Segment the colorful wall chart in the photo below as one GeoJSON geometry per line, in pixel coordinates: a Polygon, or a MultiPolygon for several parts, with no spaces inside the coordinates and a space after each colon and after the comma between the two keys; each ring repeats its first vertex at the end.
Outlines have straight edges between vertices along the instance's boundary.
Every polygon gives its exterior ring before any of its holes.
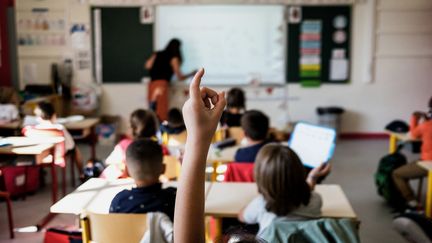
{"type": "Polygon", "coordinates": [[[287,82],[298,82],[305,86],[317,86],[328,83],[349,83],[350,75],[351,16],[351,6],[331,6],[297,7],[289,7],[288,25],[286,78],[287,82]]]}

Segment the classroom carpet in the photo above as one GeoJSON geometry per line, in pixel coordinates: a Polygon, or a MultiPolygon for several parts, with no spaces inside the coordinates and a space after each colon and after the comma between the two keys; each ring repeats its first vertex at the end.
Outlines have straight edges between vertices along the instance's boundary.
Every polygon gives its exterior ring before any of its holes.
{"type": "MultiPolygon", "coordinates": [[[[405,240],[393,230],[391,224],[393,216],[391,209],[385,205],[384,201],[377,195],[374,183],[373,176],[380,158],[387,153],[388,147],[388,139],[379,139],[377,140],[339,140],[332,161],[332,172],[323,183],[334,184],[340,184],[346,194],[361,222],[360,229],[360,234],[361,242],[373,243],[376,242],[390,242],[394,243],[405,242],[405,240]]],[[[49,210],[51,199],[50,185],[49,184],[33,195],[29,196],[24,200],[16,200],[12,202],[13,206],[14,219],[15,227],[23,227],[35,224],[38,220],[42,219],[49,210]]],[[[0,242],[8,243],[43,242],[44,232],[34,233],[24,233],[16,232],[14,240],[9,239],[6,214],[6,206],[4,202],[0,202],[0,242]]],[[[48,225],[48,227],[52,226],[71,225],[78,225],[78,217],[71,215],[57,215],[48,225]]],[[[106,158],[113,147],[101,146],[97,146],[97,152],[98,158],[106,158]]],[[[418,155],[410,153],[409,147],[402,150],[406,154],[410,161],[414,160],[418,155]]],[[[88,147],[80,144],[80,148],[83,153],[85,158],[89,158],[89,151],[88,147]]],[[[71,192],[74,189],[69,187],[67,192],[71,192]]]]}

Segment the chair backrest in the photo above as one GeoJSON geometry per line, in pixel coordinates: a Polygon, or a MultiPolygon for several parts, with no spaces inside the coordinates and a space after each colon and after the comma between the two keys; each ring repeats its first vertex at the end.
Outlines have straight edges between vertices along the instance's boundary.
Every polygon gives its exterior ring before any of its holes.
{"type": "MultiPolygon", "coordinates": [[[[64,137],[64,131],[60,129],[54,128],[41,128],[34,126],[27,126],[22,129],[22,134],[27,137],[39,138],[60,137],[64,137]]],[[[66,155],[65,142],[63,141],[61,142],[56,144],[55,147],[55,163],[58,165],[65,165],[65,153],[66,155]]]]}
{"type": "Polygon", "coordinates": [[[165,172],[163,175],[166,179],[170,180],[178,178],[180,176],[181,166],[180,162],[176,157],[172,156],[167,156],[167,155],[163,157],[163,162],[166,166],[165,172]]]}
{"type": "Polygon", "coordinates": [[[227,169],[224,175],[224,181],[227,182],[254,182],[254,163],[237,163],[233,162],[227,164],[227,169]]]}
{"type": "Polygon", "coordinates": [[[243,129],[240,127],[229,127],[228,130],[228,137],[230,138],[234,138],[236,140],[236,144],[240,144],[241,142],[245,136],[243,129]]]}
{"type": "Polygon", "coordinates": [[[170,146],[177,146],[184,145],[186,142],[187,136],[187,132],[186,130],[178,134],[169,134],[168,137],[167,145],[170,146]]]}
{"type": "Polygon", "coordinates": [[[104,243],[115,243],[122,242],[139,243],[147,229],[147,214],[109,214],[87,213],[86,216],[81,219],[83,236],[83,243],[93,242],[104,243]]]}

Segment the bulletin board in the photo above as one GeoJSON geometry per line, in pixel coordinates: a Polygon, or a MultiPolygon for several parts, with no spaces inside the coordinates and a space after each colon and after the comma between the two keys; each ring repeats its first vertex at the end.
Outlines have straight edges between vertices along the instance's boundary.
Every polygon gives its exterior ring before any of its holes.
{"type": "Polygon", "coordinates": [[[143,8],[137,7],[92,7],[92,25],[95,29],[95,10],[100,10],[100,44],[96,43],[95,31],[92,31],[94,61],[99,59],[96,57],[99,48],[101,54],[100,67],[101,70],[97,70],[98,64],[94,65],[94,73],[101,72],[101,82],[106,83],[134,83],[141,82],[142,78],[148,76],[148,72],[144,67],[145,62],[151,55],[153,51],[153,24],[151,20],[147,22],[143,22],[143,8]]]}
{"type": "Polygon", "coordinates": [[[287,46],[287,69],[286,78],[288,82],[299,82],[305,86],[318,86],[323,83],[341,84],[348,83],[350,79],[351,33],[351,20],[352,6],[326,6],[312,7],[288,7],[287,46]]]}

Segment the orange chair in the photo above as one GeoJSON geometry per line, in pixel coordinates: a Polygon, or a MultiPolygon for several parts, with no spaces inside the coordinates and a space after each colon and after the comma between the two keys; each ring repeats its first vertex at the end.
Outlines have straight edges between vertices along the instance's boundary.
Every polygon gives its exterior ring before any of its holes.
{"type": "Polygon", "coordinates": [[[224,181],[227,182],[254,182],[254,163],[240,163],[232,162],[227,164],[227,169],[224,175],[224,181]]]}
{"type": "Polygon", "coordinates": [[[4,198],[6,200],[7,212],[9,227],[10,238],[13,239],[14,237],[14,229],[13,222],[12,207],[10,198],[10,194],[8,192],[0,191],[0,198],[4,198]]]}

